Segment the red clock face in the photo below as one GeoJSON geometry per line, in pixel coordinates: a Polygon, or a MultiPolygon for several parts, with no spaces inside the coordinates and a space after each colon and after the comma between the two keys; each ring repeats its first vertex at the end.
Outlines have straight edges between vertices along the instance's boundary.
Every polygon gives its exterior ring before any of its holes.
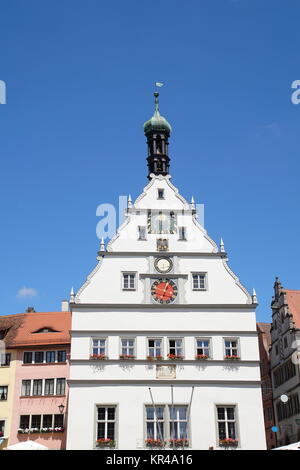
{"type": "Polygon", "coordinates": [[[157,302],[162,304],[166,304],[170,303],[174,301],[177,295],[177,287],[175,283],[171,280],[165,279],[159,279],[153,283],[151,288],[151,292],[153,299],[157,302]]]}

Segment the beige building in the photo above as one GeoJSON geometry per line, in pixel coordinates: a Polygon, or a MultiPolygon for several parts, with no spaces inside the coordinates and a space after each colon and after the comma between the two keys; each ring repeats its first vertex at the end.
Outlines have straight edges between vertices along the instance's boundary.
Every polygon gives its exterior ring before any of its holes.
{"type": "Polygon", "coordinates": [[[23,314],[17,315],[1,316],[0,319],[0,450],[6,449],[10,433],[12,419],[13,405],[13,393],[15,384],[17,351],[10,348],[10,342],[14,337],[17,331],[17,328],[22,324],[23,314]]]}

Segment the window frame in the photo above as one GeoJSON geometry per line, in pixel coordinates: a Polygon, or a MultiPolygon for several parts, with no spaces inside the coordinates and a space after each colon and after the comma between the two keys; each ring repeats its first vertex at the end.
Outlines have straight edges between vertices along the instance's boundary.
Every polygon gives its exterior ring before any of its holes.
{"type": "MultiPolygon", "coordinates": [[[[150,357],[157,358],[157,355],[153,356],[150,355],[150,350],[149,341],[160,341],[160,347],[161,355],[160,353],[161,358],[164,358],[164,342],[163,337],[152,337],[152,336],[146,338],[146,353],[147,357],[150,357]]],[[[156,346],[154,346],[155,349],[156,351],[156,346]]]]}
{"type": "MultiPolygon", "coordinates": [[[[123,349],[122,342],[123,340],[128,341],[133,341],[133,358],[136,358],[137,353],[136,348],[136,337],[125,336],[121,336],[119,339],[119,357],[125,355],[129,355],[126,353],[127,354],[123,354],[122,349],[123,349]]],[[[129,346],[130,349],[132,347],[130,346],[129,346]]],[[[128,347],[127,347],[126,348],[128,351],[128,347]]]]}
{"type": "MultiPolygon", "coordinates": [[[[226,353],[226,349],[228,349],[225,344],[226,341],[236,341],[237,344],[236,349],[237,352],[236,357],[241,358],[241,354],[240,339],[239,337],[223,337],[223,351],[224,359],[225,359],[227,355],[226,353]]],[[[230,346],[231,351],[232,350],[232,346],[230,346]]],[[[230,354],[230,355],[234,356],[231,354],[230,354]]]]}
{"type": "MultiPolygon", "coordinates": [[[[174,403],[160,403],[155,403],[155,408],[163,407],[164,411],[163,416],[164,416],[163,425],[163,439],[166,443],[167,448],[171,449],[174,447],[170,444],[170,440],[176,438],[171,436],[171,414],[170,409],[182,407],[186,408],[186,437],[182,438],[188,440],[188,446],[184,446],[186,450],[192,448],[191,425],[191,415],[189,412],[189,403],[182,403],[178,402],[174,403]]],[[[152,438],[147,436],[147,408],[153,408],[153,403],[147,402],[143,404],[143,417],[144,439],[144,447],[146,447],[146,440],[152,438]]],[[[157,436],[158,440],[161,437],[157,436]]]]}
{"type": "MultiPolygon", "coordinates": [[[[208,276],[207,272],[196,271],[192,271],[191,274],[192,291],[207,291],[208,289],[208,276]],[[194,276],[204,276],[204,287],[194,287],[194,276]]],[[[199,279],[198,277],[198,281],[199,283],[199,279]]]]}
{"type": "Polygon", "coordinates": [[[136,291],[137,289],[137,271],[122,271],[121,275],[121,279],[122,291],[136,291]],[[130,279],[129,282],[129,287],[125,287],[125,275],[132,276],[133,274],[134,278],[134,287],[130,287],[130,279]]]}
{"type": "Polygon", "coordinates": [[[0,402],[2,402],[7,401],[8,397],[8,392],[9,386],[7,385],[0,385],[0,402]],[[5,398],[3,400],[1,397],[3,392],[4,396],[5,394],[5,398]],[[6,392],[3,390],[6,389],[6,392]],[[1,389],[3,389],[2,391],[1,393],[1,389]]]}
{"type": "MultiPolygon", "coordinates": [[[[116,403],[109,404],[97,403],[95,406],[95,415],[94,424],[95,422],[94,431],[94,448],[98,449],[97,448],[98,430],[98,422],[103,422],[103,420],[98,420],[98,408],[103,408],[107,409],[110,408],[114,408],[115,410],[115,417],[113,422],[115,423],[114,430],[114,440],[115,444],[114,448],[115,450],[118,446],[118,435],[119,421],[118,408],[118,404],[116,403]]],[[[104,433],[107,437],[107,426],[105,426],[105,433],[104,433]]]]}
{"type": "Polygon", "coordinates": [[[91,337],[90,348],[90,355],[94,355],[95,354],[100,355],[98,354],[103,354],[106,356],[108,356],[108,337],[106,336],[94,336],[96,337],[91,337]],[[94,353],[94,349],[100,350],[98,349],[101,347],[94,347],[93,342],[96,341],[105,341],[104,349],[104,353],[94,353]]]}
{"type": "MultiPolygon", "coordinates": [[[[234,410],[235,435],[235,439],[239,442],[238,443],[237,447],[241,447],[240,436],[239,428],[238,409],[238,404],[236,403],[224,403],[226,404],[219,403],[215,403],[215,414],[216,436],[216,447],[218,448],[222,448],[219,443],[220,438],[219,435],[219,427],[218,422],[219,424],[218,413],[218,408],[225,408],[226,412],[225,418],[226,418],[227,414],[227,412],[226,408],[233,408],[234,410]]],[[[225,425],[226,433],[228,433],[228,426],[225,425]]],[[[227,439],[230,436],[226,436],[227,439]]],[[[227,422],[226,419],[225,419],[225,423],[227,422]]],[[[224,420],[219,420],[222,421],[224,420]]],[[[229,420],[232,421],[234,420],[229,420]]]]}
{"type": "Polygon", "coordinates": [[[138,225],[138,240],[142,241],[146,241],[147,239],[147,226],[143,225],[138,225]],[[144,237],[141,236],[141,231],[144,230],[144,237]]]}
{"type": "MultiPolygon", "coordinates": [[[[170,352],[170,341],[176,341],[180,340],[181,342],[181,349],[182,351],[181,356],[184,360],[185,356],[184,338],[185,337],[179,336],[181,337],[172,336],[168,336],[167,339],[167,348],[168,354],[174,354],[170,352]]],[[[177,348],[175,344],[175,349],[177,352],[177,348]]],[[[176,351],[176,355],[178,355],[177,353],[176,351]]]]}
{"type": "Polygon", "coordinates": [[[198,336],[196,336],[195,339],[195,358],[198,354],[198,347],[197,342],[200,341],[208,341],[208,348],[207,348],[209,353],[208,355],[208,359],[212,359],[213,358],[212,347],[212,337],[198,336]]]}
{"type": "Polygon", "coordinates": [[[3,352],[5,353],[1,353],[0,358],[0,367],[10,367],[11,359],[11,353],[9,353],[3,352]],[[2,359],[4,356],[4,361],[2,361],[2,359]]]}
{"type": "Polygon", "coordinates": [[[160,200],[164,200],[165,198],[165,189],[163,188],[157,188],[157,199],[160,200]]]}
{"type": "Polygon", "coordinates": [[[187,241],[187,227],[185,226],[178,226],[178,241],[187,241]]]}

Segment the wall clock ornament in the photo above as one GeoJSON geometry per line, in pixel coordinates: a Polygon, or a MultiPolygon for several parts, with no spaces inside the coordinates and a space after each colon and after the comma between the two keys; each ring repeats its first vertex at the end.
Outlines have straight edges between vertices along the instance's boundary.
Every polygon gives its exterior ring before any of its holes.
{"type": "Polygon", "coordinates": [[[169,304],[175,301],[176,298],[178,293],[178,289],[174,281],[167,279],[159,279],[154,282],[153,283],[151,287],[151,293],[152,297],[157,303],[164,304],[169,304]]]}

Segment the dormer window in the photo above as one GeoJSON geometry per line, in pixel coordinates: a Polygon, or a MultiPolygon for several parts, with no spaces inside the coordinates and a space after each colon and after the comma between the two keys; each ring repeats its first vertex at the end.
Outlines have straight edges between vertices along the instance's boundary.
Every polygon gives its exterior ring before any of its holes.
{"type": "Polygon", "coordinates": [[[164,189],[158,189],[158,199],[164,199],[164,189]]]}
{"type": "Polygon", "coordinates": [[[60,331],[56,330],[55,330],[50,327],[44,327],[37,330],[32,333],[55,333],[60,331]]]}

